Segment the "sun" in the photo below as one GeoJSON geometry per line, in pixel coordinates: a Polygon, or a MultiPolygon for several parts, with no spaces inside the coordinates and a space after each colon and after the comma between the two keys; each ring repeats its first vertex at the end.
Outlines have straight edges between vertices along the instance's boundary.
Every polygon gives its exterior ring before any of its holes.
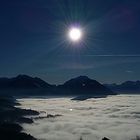
{"type": "Polygon", "coordinates": [[[82,37],[83,33],[82,35],[82,30],[79,28],[73,27],[69,29],[68,35],[71,41],[76,42],[80,41],[82,37]]]}

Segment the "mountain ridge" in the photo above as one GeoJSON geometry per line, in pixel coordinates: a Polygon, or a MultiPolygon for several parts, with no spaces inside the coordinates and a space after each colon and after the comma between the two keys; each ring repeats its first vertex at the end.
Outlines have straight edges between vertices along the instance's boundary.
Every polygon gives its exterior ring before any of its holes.
{"type": "Polygon", "coordinates": [[[79,91],[81,92],[79,93],[81,93],[87,92],[87,94],[93,94],[91,93],[98,94],[113,94],[113,92],[109,89],[105,87],[101,84],[95,80],[91,79],[86,76],[78,76],[80,77],[73,78],[67,81],[62,85],[57,86],[61,89],[65,89],[63,90],[73,93],[79,91]]]}
{"type": "Polygon", "coordinates": [[[0,78],[0,88],[25,88],[29,89],[36,88],[42,88],[49,87],[53,86],[49,84],[43,80],[37,77],[33,77],[26,75],[19,75],[17,76],[12,78],[8,78],[4,77],[0,78]]]}
{"type": "Polygon", "coordinates": [[[42,90],[44,94],[55,95],[93,95],[97,94],[101,95],[103,94],[107,95],[114,94],[111,90],[101,84],[95,80],[91,79],[86,76],[81,76],[74,78],[71,79],[65,82],[64,84],[56,86],[57,85],[52,85],[41,79],[37,77],[33,77],[26,75],[18,75],[17,77],[9,78],[0,78],[0,89],[7,89],[14,92],[15,88],[17,91],[17,89],[30,90],[28,89],[35,90],[31,93],[34,95],[35,93],[35,91],[37,95],[39,91],[41,94],[42,90]]]}
{"type": "Polygon", "coordinates": [[[138,80],[136,81],[126,81],[120,84],[112,83],[114,84],[102,84],[105,86],[111,89],[112,91],[116,92],[125,93],[123,92],[128,93],[140,93],[140,81],[138,80]]]}

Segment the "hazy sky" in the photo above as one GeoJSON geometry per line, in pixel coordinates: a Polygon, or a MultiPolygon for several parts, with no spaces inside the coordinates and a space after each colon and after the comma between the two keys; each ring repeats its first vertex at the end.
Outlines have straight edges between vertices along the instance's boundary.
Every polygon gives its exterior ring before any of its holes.
{"type": "Polygon", "coordinates": [[[140,4],[140,0],[19,0],[4,0],[0,2],[0,76],[14,76],[20,74],[27,74],[33,76],[38,76],[51,83],[61,83],[70,78],[81,75],[86,75],[101,82],[119,82],[127,80],[136,80],[140,79],[140,4]],[[67,32],[70,27],[75,25],[80,27],[85,30],[83,38],[80,43],[72,44],[70,43],[67,36],[67,32]]]}

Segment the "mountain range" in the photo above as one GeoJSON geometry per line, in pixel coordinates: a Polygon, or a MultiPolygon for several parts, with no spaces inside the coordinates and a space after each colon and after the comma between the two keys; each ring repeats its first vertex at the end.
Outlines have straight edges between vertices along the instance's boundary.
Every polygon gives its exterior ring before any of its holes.
{"type": "Polygon", "coordinates": [[[42,95],[40,94],[49,95],[69,95],[67,96],[74,95],[111,95],[115,93],[110,90],[110,89],[101,84],[95,80],[91,79],[86,76],[80,76],[69,80],[64,83],[64,84],[56,86],[57,85],[52,85],[39,78],[35,77],[31,77],[27,75],[18,75],[17,77],[11,78],[0,78],[0,92],[5,91],[12,92],[13,95],[13,92],[18,91],[18,95],[19,94],[19,90],[25,91],[27,92],[28,90],[28,94],[31,94],[32,91],[32,95],[34,94],[38,95],[36,94],[42,95]]]}
{"type": "Polygon", "coordinates": [[[124,82],[120,84],[112,83],[114,84],[105,84],[103,85],[115,92],[120,93],[140,93],[140,81],[128,81],[124,82]]]}
{"type": "Polygon", "coordinates": [[[96,95],[111,95],[117,93],[140,93],[140,81],[127,81],[120,84],[112,83],[114,84],[102,84],[95,80],[91,79],[86,76],[80,76],[69,80],[64,83],[64,84],[56,86],[56,85],[49,84],[49,83],[37,77],[33,77],[26,75],[18,75],[17,77],[9,78],[0,78],[0,94],[4,92],[2,91],[5,91],[12,94],[17,90],[19,95],[19,90],[23,92],[24,95],[24,92],[22,91],[28,91],[28,94],[37,95],[37,94],[52,95],[96,95]]]}
{"type": "Polygon", "coordinates": [[[35,77],[35,78],[25,75],[18,75],[17,77],[11,78],[0,78],[0,88],[3,89],[7,89],[11,88],[15,89],[13,88],[17,89],[17,88],[19,89],[24,88],[22,89],[27,89],[42,88],[48,88],[52,86],[53,85],[51,85],[39,78],[35,77]]]}

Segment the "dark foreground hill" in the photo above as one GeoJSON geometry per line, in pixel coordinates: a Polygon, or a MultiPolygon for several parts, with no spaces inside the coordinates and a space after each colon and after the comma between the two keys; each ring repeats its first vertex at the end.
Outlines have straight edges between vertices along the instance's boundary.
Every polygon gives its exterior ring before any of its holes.
{"type": "Polygon", "coordinates": [[[14,105],[18,105],[14,99],[10,97],[0,97],[0,140],[36,140],[35,138],[30,135],[29,135],[25,133],[21,132],[23,128],[18,124],[21,123],[32,123],[33,121],[31,119],[25,118],[22,116],[29,115],[38,115],[39,113],[35,111],[31,110],[21,109],[14,107],[14,105]]]}

